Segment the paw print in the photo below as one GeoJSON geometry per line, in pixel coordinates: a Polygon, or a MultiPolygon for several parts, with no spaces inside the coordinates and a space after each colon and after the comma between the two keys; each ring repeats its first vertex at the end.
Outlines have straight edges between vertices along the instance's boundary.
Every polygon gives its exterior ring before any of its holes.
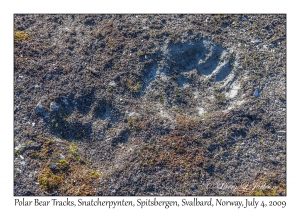
{"type": "Polygon", "coordinates": [[[99,130],[104,130],[108,128],[111,122],[116,122],[118,118],[117,117],[118,110],[113,107],[109,103],[106,99],[99,99],[95,97],[95,92],[93,91],[91,92],[85,93],[77,97],[73,95],[64,96],[56,98],[51,102],[39,102],[36,108],[36,112],[45,119],[46,122],[49,126],[50,132],[54,135],[65,139],[70,141],[74,140],[83,139],[90,139],[94,138],[94,133],[99,133],[99,130]],[[97,122],[99,124],[103,124],[103,126],[92,126],[97,122]],[[41,104],[48,104],[47,108],[41,104]]]}

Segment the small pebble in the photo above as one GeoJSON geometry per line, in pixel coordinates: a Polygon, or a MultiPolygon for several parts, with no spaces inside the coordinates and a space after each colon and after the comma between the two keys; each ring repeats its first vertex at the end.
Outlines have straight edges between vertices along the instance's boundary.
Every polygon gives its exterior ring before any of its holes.
{"type": "Polygon", "coordinates": [[[252,43],[257,44],[259,44],[261,41],[257,39],[253,41],[252,42],[252,43]]]}
{"type": "Polygon", "coordinates": [[[259,90],[257,88],[254,92],[254,96],[257,97],[259,97],[259,90]]]}
{"type": "Polygon", "coordinates": [[[131,117],[135,115],[136,113],[135,112],[131,112],[130,114],[129,112],[129,117],[131,117]]]}
{"type": "Polygon", "coordinates": [[[54,163],[50,163],[49,166],[50,169],[55,169],[56,168],[56,164],[54,163]]]}
{"type": "Polygon", "coordinates": [[[116,83],[113,81],[112,81],[107,85],[114,87],[116,86],[116,83]]]}

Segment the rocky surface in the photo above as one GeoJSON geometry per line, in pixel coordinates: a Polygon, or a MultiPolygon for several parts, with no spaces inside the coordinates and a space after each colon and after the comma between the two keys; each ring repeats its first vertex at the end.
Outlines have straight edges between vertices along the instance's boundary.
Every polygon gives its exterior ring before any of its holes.
{"type": "Polygon", "coordinates": [[[247,195],[285,195],[286,189],[286,15],[178,15],[174,14],[164,15],[25,15],[15,14],[14,19],[14,149],[15,153],[14,168],[14,195],[247,195]],[[256,186],[270,186],[263,189],[256,186]]]}

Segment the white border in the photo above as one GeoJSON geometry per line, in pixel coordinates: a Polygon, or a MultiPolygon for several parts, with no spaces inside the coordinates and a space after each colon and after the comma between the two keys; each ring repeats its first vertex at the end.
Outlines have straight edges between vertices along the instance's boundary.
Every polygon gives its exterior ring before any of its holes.
{"type": "MultiPolygon", "coordinates": [[[[299,110],[299,96],[297,86],[300,75],[300,69],[298,61],[299,57],[299,14],[297,5],[287,1],[264,0],[256,0],[246,1],[236,0],[192,1],[188,0],[180,1],[166,1],[158,0],[144,1],[140,0],[130,1],[121,0],[117,1],[75,1],[77,0],[69,1],[56,0],[48,1],[17,0],[8,2],[1,1],[1,19],[0,40],[1,46],[0,81],[1,103],[1,118],[0,122],[1,134],[0,140],[1,140],[0,152],[1,168],[0,190],[1,200],[0,205],[2,209],[14,208],[13,185],[13,14],[16,13],[230,13],[287,13],[287,69],[287,79],[288,83],[287,88],[287,114],[287,156],[287,197],[276,198],[273,200],[288,200],[288,206],[284,209],[297,209],[298,203],[297,195],[300,188],[297,176],[300,172],[298,163],[299,145],[300,140],[297,132],[299,126],[298,122],[299,110]]],[[[235,198],[229,197],[224,197],[230,201],[235,198]]],[[[182,197],[176,197],[176,200],[180,201],[182,197]]],[[[113,200],[113,196],[108,199],[113,200]]],[[[269,200],[269,197],[263,200],[269,200]]]]}

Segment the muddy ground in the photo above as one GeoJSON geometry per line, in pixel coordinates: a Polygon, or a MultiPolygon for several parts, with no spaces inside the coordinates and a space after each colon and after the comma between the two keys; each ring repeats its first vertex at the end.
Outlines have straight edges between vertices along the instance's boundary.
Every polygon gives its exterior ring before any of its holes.
{"type": "Polygon", "coordinates": [[[14,19],[14,195],[21,195],[185,195],[286,195],[286,15],[258,15],[160,14],[50,15],[15,14],[14,19]]]}

